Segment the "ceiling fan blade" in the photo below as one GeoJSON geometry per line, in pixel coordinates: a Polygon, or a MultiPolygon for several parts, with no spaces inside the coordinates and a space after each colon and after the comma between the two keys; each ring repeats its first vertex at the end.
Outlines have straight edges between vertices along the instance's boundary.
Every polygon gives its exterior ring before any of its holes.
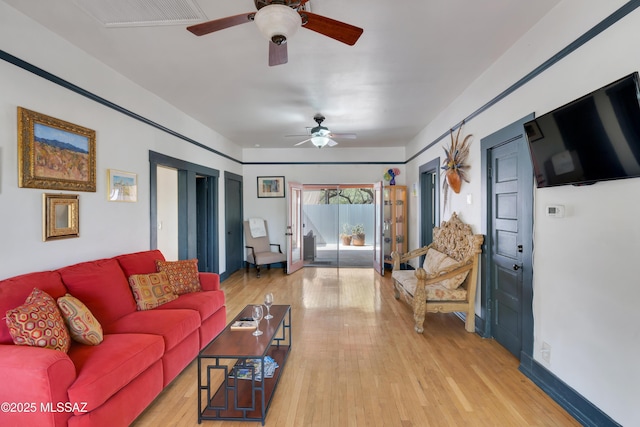
{"type": "Polygon", "coordinates": [[[278,45],[270,41],[269,44],[269,66],[274,66],[284,64],[288,62],[288,57],[287,44],[285,43],[278,45]]]}
{"type": "Polygon", "coordinates": [[[353,45],[356,43],[363,32],[363,29],[358,27],[309,12],[301,11],[301,15],[306,15],[307,19],[307,23],[303,25],[303,27],[334,39],[349,45],[353,45]]]}
{"type": "Polygon", "coordinates": [[[328,136],[333,137],[347,139],[356,139],[357,137],[358,136],[354,133],[333,133],[333,132],[328,136]]]}
{"type": "Polygon", "coordinates": [[[338,145],[338,143],[330,139],[328,143],[326,145],[330,147],[337,145],[338,145]]]}
{"type": "Polygon", "coordinates": [[[308,139],[307,139],[296,144],[294,144],[294,146],[298,146],[303,144],[311,140],[310,138],[308,139]]]}
{"type": "Polygon", "coordinates": [[[241,24],[247,23],[252,21],[252,17],[256,14],[251,12],[228,17],[197,24],[187,27],[187,30],[198,36],[204,35],[241,24]]]}

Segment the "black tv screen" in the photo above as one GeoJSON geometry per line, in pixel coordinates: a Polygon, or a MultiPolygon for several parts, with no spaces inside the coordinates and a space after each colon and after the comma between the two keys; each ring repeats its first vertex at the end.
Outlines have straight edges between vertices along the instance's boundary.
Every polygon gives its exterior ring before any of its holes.
{"type": "Polygon", "coordinates": [[[599,181],[635,177],[640,176],[640,89],[638,73],[636,72],[524,124],[525,131],[528,141],[538,188],[570,184],[579,185],[590,184],[599,181]]]}

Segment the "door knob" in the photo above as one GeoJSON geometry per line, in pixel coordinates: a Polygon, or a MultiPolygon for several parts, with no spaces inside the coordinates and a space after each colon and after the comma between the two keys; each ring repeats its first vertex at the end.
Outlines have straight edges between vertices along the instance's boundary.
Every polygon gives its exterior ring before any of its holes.
{"type": "Polygon", "coordinates": [[[521,265],[514,264],[512,268],[514,268],[512,269],[516,271],[523,267],[519,266],[521,265]]]}

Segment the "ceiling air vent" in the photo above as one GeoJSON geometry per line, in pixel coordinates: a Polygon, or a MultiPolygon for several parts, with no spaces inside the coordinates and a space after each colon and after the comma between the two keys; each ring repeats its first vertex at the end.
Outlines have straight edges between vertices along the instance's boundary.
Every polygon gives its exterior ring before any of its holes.
{"type": "Polygon", "coordinates": [[[149,26],[186,24],[203,21],[208,19],[194,0],[74,0],[75,4],[91,16],[107,27],[149,26]]]}

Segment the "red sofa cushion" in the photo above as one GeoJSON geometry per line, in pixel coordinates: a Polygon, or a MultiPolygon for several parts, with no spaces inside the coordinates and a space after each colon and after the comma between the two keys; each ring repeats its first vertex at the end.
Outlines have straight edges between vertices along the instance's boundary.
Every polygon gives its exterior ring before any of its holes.
{"type": "Polygon", "coordinates": [[[110,324],[103,326],[105,333],[114,334],[141,333],[159,335],[163,337],[165,344],[165,353],[173,348],[188,336],[199,328],[201,321],[198,313],[192,310],[162,310],[155,309],[151,310],[134,312],[127,315],[110,324]]]}
{"type": "Polygon", "coordinates": [[[103,259],[90,262],[86,262],[59,269],[63,281],[70,293],[85,304],[103,327],[128,314],[136,311],[136,304],[127,280],[118,262],[114,259],[103,259]]]}
{"type": "Polygon", "coordinates": [[[166,261],[160,250],[148,250],[150,251],[145,251],[121,255],[116,257],[115,258],[119,263],[127,278],[132,275],[137,274],[148,274],[157,272],[155,260],[166,261]]]}
{"type": "Polygon", "coordinates": [[[112,396],[151,366],[163,356],[164,344],[161,338],[155,335],[137,334],[106,334],[101,344],[97,346],[90,346],[74,343],[68,354],[76,367],[77,377],[75,381],[68,389],[69,402],[74,403],[86,402],[85,410],[90,411],[100,406],[112,396]]]}
{"type": "Polygon", "coordinates": [[[59,424],[65,427],[103,427],[126,426],[132,425],[137,417],[144,411],[161,392],[163,388],[163,362],[158,361],[134,379],[125,387],[111,397],[107,403],[88,413],[73,416],[67,424],[59,424]]]}
{"type": "MultiPolygon", "coordinates": [[[[36,287],[45,292],[55,299],[62,296],[67,292],[58,272],[54,271],[46,271],[26,274],[0,281],[0,319],[5,317],[7,311],[23,304],[34,288],[36,287]]],[[[5,321],[0,322],[0,344],[14,344],[5,321]]]]}
{"type": "Polygon", "coordinates": [[[207,319],[224,305],[225,301],[225,297],[223,291],[203,291],[184,294],[174,300],[159,306],[156,308],[160,310],[169,309],[189,309],[197,311],[199,313],[201,322],[207,319]]]}

